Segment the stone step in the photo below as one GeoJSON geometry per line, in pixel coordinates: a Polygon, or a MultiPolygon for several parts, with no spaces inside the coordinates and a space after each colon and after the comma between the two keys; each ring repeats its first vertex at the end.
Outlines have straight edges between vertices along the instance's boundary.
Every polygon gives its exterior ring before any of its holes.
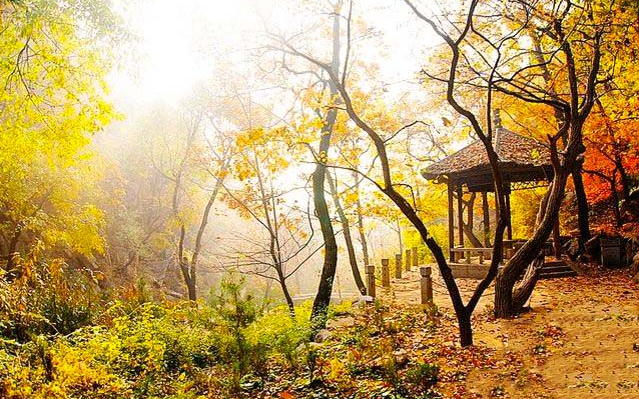
{"type": "Polygon", "coordinates": [[[552,279],[557,278],[572,277],[577,276],[576,272],[572,270],[568,271],[566,271],[556,272],[545,273],[542,271],[539,278],[542,279],[552,279]]]}
{"type": "Polygon", "coordinates": [[[553,259],[549,260],[546,260],[544,263],[544,267],[563,266],[567,266],[567,263],[564,261],[566,260],[558,259],[553,259]]]}
{"type": "Polygon", "coordinates": [[[568,267],[570,266],[564,265],[566,266],[544,266],[541,270],[542,273],[563,272],[573,272],[572,268],[568,267]]]}
{"type": "MultiPolygon", "coordinates": [[[[469,264],[461,262],[454,263],[449,263],[449,265],[453,271],[453,275],[457,278],[462,278],[481,279],[487,274],[489,267],[489,263],[487,262],[482,265],[474,263],[469,264]]],[[[565,277],[575,276],[578,274],[563,260],[552,259],[544,263],[540,272],[540,278],[545,279],[565,277]]],[[[500,270],[504,265],[499,265],[500,270]]],[[[523,277],[524,271],[521,276],[523,277]]]]}

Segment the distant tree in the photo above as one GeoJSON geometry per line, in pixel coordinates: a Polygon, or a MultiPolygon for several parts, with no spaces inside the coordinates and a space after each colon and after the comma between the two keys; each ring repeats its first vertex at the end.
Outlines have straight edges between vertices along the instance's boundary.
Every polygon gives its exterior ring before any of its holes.
{"type": "Polygon", "coordinates": [[[164,132],[169,135],[162,140],[163,146],[156,145],[157,151],[154,166],[171,183],[170,200],[171,218],[168,222],[168,226],[176,225],[174,261],[180,271],[187,289],[188,299],[193,301],[197,300],[197,268],[202,249],[205,230],[208,224],[211,212],[220,192],[223,182],[227,175],[229,166],[235,152],[234,139],[217,130],[209,122],[209,110],[201,98],[195,98],[194,102],[185,104],[180,118],[175,124],[162,128],[176,131],[164,132]],[[197,227],[191,232],[192,225],[197,227]]]}
{"type": "Polygon", "coordinates": [[[292,317],[295,317],[295,306],[287,281],[321,249],[322,245],[314,245],[314,231],[309,206],[306,211],[302,209],[293,201],[287,201],[287,196],[305,188],[302,187],[277,188],[288,169],[290,156],[283,138],[290,134],[281,128],[268,129],[259,127],[243,132],[237,137],[238,155],[230,168],[232,175],[239,183],[225,185],[226,203],[233,209],[237,210],[241,216],[255,223],[255,228],[242,229],[233,233],[232,241],[240,244],[229,244],[223,255],[227,269],[232,269],[275,281],[279,285],[292,317]]]}

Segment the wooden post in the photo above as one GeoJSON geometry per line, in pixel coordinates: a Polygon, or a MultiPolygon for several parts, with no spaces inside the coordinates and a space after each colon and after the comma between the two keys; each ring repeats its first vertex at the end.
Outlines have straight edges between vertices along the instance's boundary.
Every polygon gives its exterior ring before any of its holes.
{"type": "Polygon", "coordinates": [[[467,225],[471,233],[474,229],[474,204],[476,196],[476,193],[473,192],[470,197],[468,202],[467,213],[468,222],[467,225]]]}
{"type": "Polygon", "coordinates": [[[512,240],[512,230],[510,202],[510,188],[508,188],[508,191],[506,195],[506,208],[508,216],[507,225],[507,236],[508,240],[512,240]]]}
{"type": "Polygon", "coordinates": [[[410,249],[406,249],[405,252],[405,269],[407,272],[410,271],[411,267],[411,251],[410,249]]]}
{"type": "Polygon", "coordinates": [[[487,192],[482,192],[482,208],[484,228],[484,246],[488,248],[491,246],[489,237],[490,235],[490,217],[489,210],[488,197],[487,192]]]}
{"type": "Polygon", "coordinates": [[[389,259],[383,259],[381,260],[382,268],[382,285],[385,289],[390,287],[390,276],[389,263],[389,259]]]}
{"type": "Polygon", "coordinates": [[[402,254],[398,252],[395,256],[395,278],[397,279],[401,279],[402,277],[402,254]]]}
{"type": "Polygon", "coordinates": [[[418,254],[418,248],[416,247],[412,247],[412,266],[417,267],[419,263],[418,254]]]}
{"type": "Polygon", "coordinates": [[[463,248],[464,246],[464,242],[463,221],[463,210],[462,195],[463,197],[462,189],[462,185],[460,182],[457,186],[457,200],[458,224],[459,246],[463,248]]]}
{"type": "Polygon", "coordinates": [[[431,273],[431,267],[420,267],[421,283],[421,304],[433,304],[433,293],[431,273]]]}
{"type": "Polygon", "coordinates": [[[561,249],[560,234],[560,230],[559,217],[557,217],[557,219],[553,226],[553,243],[554,251],[556,259],[560,259],[561,257],[561,249]]]}
{"type": "Polygon", "coordinates": [[[375,298],[376,293],[375,290],[375,266],[373,265],[367,265],[365,269],[366,269],[367,289],[367,294],[373,298],[375,298]]]}
{"type": "Polygon", "coordinates": [[[451,250],[455,247],[454,238],[454,225],[453,192],[453,182],[449,179],[447,183],[448,193],[448,230],[449,252],[449,258],[451,262],[455,262],[455,253],[451,250]]]}

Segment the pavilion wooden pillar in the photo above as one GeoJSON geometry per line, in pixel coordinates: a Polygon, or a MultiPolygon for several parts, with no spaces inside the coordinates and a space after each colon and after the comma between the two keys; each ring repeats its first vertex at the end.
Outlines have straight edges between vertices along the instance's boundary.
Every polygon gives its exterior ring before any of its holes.
{"type": "Polygon", "coordinates": [[[484,191],[482,194],[482,210],[484,229],[484,247],[490,247],[490,241],[489,237],[490,233],[490,218],[488,200],[488,194],[484,191]]]}
{"type": "Polygon", "coordinates": [[[449,258],[451,262],[455,262],[455,254],[452,250],[455,244],[454,241],[454,225],[453,192],[453,186],[454,182],[449,178],[447,183],[448,195],[448,231],[449,253],[449,258]]]}
{"type": "Polygon", "coordinates": [[[511,217],[510,196],[510,183],[508,189],[507,187],[506,196],[506,208],[508,217],[507,224],[507,238],[508,240],[512,240],[512,228],[511,217]]]}
{"type": "Polygon", "coordinates": [[[473,232],[474,228],[474,206],[476,195],[476,193],[472,193],[470,198],[469,198],[467,210],[468,215],[467,216],[468,219],[467,226],[470,231],[473,232]]]}
{"type": "Polygon", "coordinates": [[[462,191],[462,185],[460,181],[457,186],[457,204],[458,222],[459,246],[463,248],[464,246],[464,242],[463,219],[463,214],[462,191]]]}

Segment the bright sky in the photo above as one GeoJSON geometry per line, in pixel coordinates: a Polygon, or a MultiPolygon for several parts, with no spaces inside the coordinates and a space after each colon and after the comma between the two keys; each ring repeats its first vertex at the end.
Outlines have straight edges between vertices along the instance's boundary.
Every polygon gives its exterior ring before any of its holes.
{"type": "MultiPolygon", "coordinates": [[[[232,1],[214,0],[132,0],[126,11],[125,18],[130,29],[138,39],[135,59],[129,60],[127,69],[113,74],[111,80],[116,98],[130,97],[143,102],[160,100],[171,101],[188,94],[194,85],[210,76],[213,69],[211,52],[229,51],[227,58],[242,57],[251,46],[251,39],[259,34],[262,24],[260,14],[273,23],[283,25],[300,22],[277,7],[282,5],[282,0],[236,0],[232,1]]],[[[376,60],[387,83],[397,84],[413,77],[423,61],[423,51],[434,43],[433,33],[409,13],[408,8],[400,2],[388,0],[355,1],[355,13],[366,13],[365,19],[374,28],[382,32],[386,46],[384,60],[376,60]]]]}

